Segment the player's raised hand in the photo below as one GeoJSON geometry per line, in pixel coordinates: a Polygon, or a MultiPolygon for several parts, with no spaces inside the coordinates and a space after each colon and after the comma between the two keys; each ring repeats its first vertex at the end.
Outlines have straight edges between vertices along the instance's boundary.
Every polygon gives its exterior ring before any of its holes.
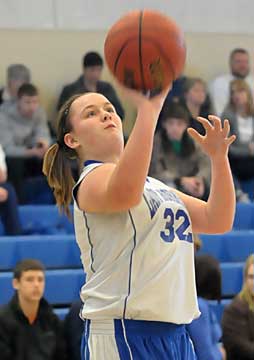
{"type": "Polygon", "coordinates": [[[200,146],[205,153],[210,157],[222,157],[227,155],[229,147],[237,137],[234,135],[229,136],[230,130],[229,120],[225,120],[223,125],[220,118],[213,115],[209,115],[207,119],[202,117],[198,117],[197,120],[202,124],[205,129],[206,133],[204,136],[200,135],[195,129],[191,128],[187,129],[189,134],[200,146]]]}

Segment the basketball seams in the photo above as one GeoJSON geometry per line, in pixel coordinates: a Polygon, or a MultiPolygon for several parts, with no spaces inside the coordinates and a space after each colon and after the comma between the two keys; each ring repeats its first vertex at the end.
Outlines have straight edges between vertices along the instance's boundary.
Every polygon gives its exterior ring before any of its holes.
{"type": "Polygon", "coordinates": [[[121,56],[124,50],[130,41],[133,41],[130,39],[128,39],[121,48],[118,53],[115,61],[114,64],[113,74],[115,75],[117,70],[117,66],[121,56]]]}

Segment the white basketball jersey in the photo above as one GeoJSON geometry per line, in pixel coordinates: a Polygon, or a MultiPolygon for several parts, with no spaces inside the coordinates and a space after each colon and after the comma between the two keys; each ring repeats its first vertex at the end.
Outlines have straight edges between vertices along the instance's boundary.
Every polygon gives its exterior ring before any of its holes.
{"type": "MultiPolygon", "coordinates": [[[[74,218],[76,237],[81,253],[81,258],[86,274],[86,282],[81,291],[81,296],[84,303],[82,317],[90,319],[117,319],[122,318],[140,320],[165,321],[180,324],[189,323],[200,314],[198,309],[196,292],[194,266],[194,248],[193,244],[190,219],[184,204],[172,190],[162,183],[152,178],[148,177],[145,186],[141,203],[127,211],[109,214],[100,214],[84,212],[80,210],[74,198],[74,218]]],[[[87,174],[102,163],[92,163],[85,167],[76,186],[84,179],[87,174]]]]}

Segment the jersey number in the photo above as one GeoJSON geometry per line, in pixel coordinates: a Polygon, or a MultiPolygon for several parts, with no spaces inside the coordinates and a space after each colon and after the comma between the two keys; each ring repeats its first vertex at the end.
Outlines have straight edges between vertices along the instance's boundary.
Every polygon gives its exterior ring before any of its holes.
{"type": "Polygon", "coordinates": [[[189,227],[190,223],[188,216],[184,210],[180,209],[178,209],[175,215],[171,208],[166,208],[164,212],[164,219],[168,219],[165,226],[165,230],[160,232],[160,235],[162,239],[166,242],[171,242],[175,239],[175,234],[178,236],[179,240],[190,242],[192,242],[192,233],[190,232],[186,232],[187,228],[189,227]],[[183,219],[182,223],[175,229],[174,225],[174,221],[179,219],[183,219]]]}

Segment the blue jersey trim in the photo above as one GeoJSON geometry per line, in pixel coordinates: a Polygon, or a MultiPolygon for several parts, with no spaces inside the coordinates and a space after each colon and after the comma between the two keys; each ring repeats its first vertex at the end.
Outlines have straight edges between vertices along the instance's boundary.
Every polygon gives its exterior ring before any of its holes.
{"type": "Polygon", "coordinates": [[[85,167],[92,164],[103,163],[102,161],[92,160],[88,160],[84,162],[84,165],[85,167]]]}
{"type": "Polygon", "coordinates": [[[123,314],[123,318],[125,318],[126,312],[127,301],[130,294],[131,286],[131,278],[132,266],[132,262],[134,250],[136,246],[136,229],[131,212],[129,209],[128,213],[130,218],[134,233],[133,238],[133,247],[130,256],[129,273],[128,291],[128,293],[125,299],[124,304],[123,314]]]}
{"type": "Polygon", "coordinates": [[[89,344],[90,326],[90,320],[88,319],[86,319],[84,325],[84,331],[81,340],[81,349],[80,347],[81,355],[81,360],[89,360],[90,358],[89,344]]]}
{"type": "Polygon", "coordinates": [[[90,252],[91,262],[91,266],[90,264],[91,271],[95,273],[95,271],[93,267],[94,258],[93,255],[93,244],[91,240],[90,233],[90,229],[88,225],[88,222],[87,217],[85,213],[86,212],[83,212],[84,220],[85,218],[85,223],[87,231],[87,235],[90,246],[90,252]]]}

